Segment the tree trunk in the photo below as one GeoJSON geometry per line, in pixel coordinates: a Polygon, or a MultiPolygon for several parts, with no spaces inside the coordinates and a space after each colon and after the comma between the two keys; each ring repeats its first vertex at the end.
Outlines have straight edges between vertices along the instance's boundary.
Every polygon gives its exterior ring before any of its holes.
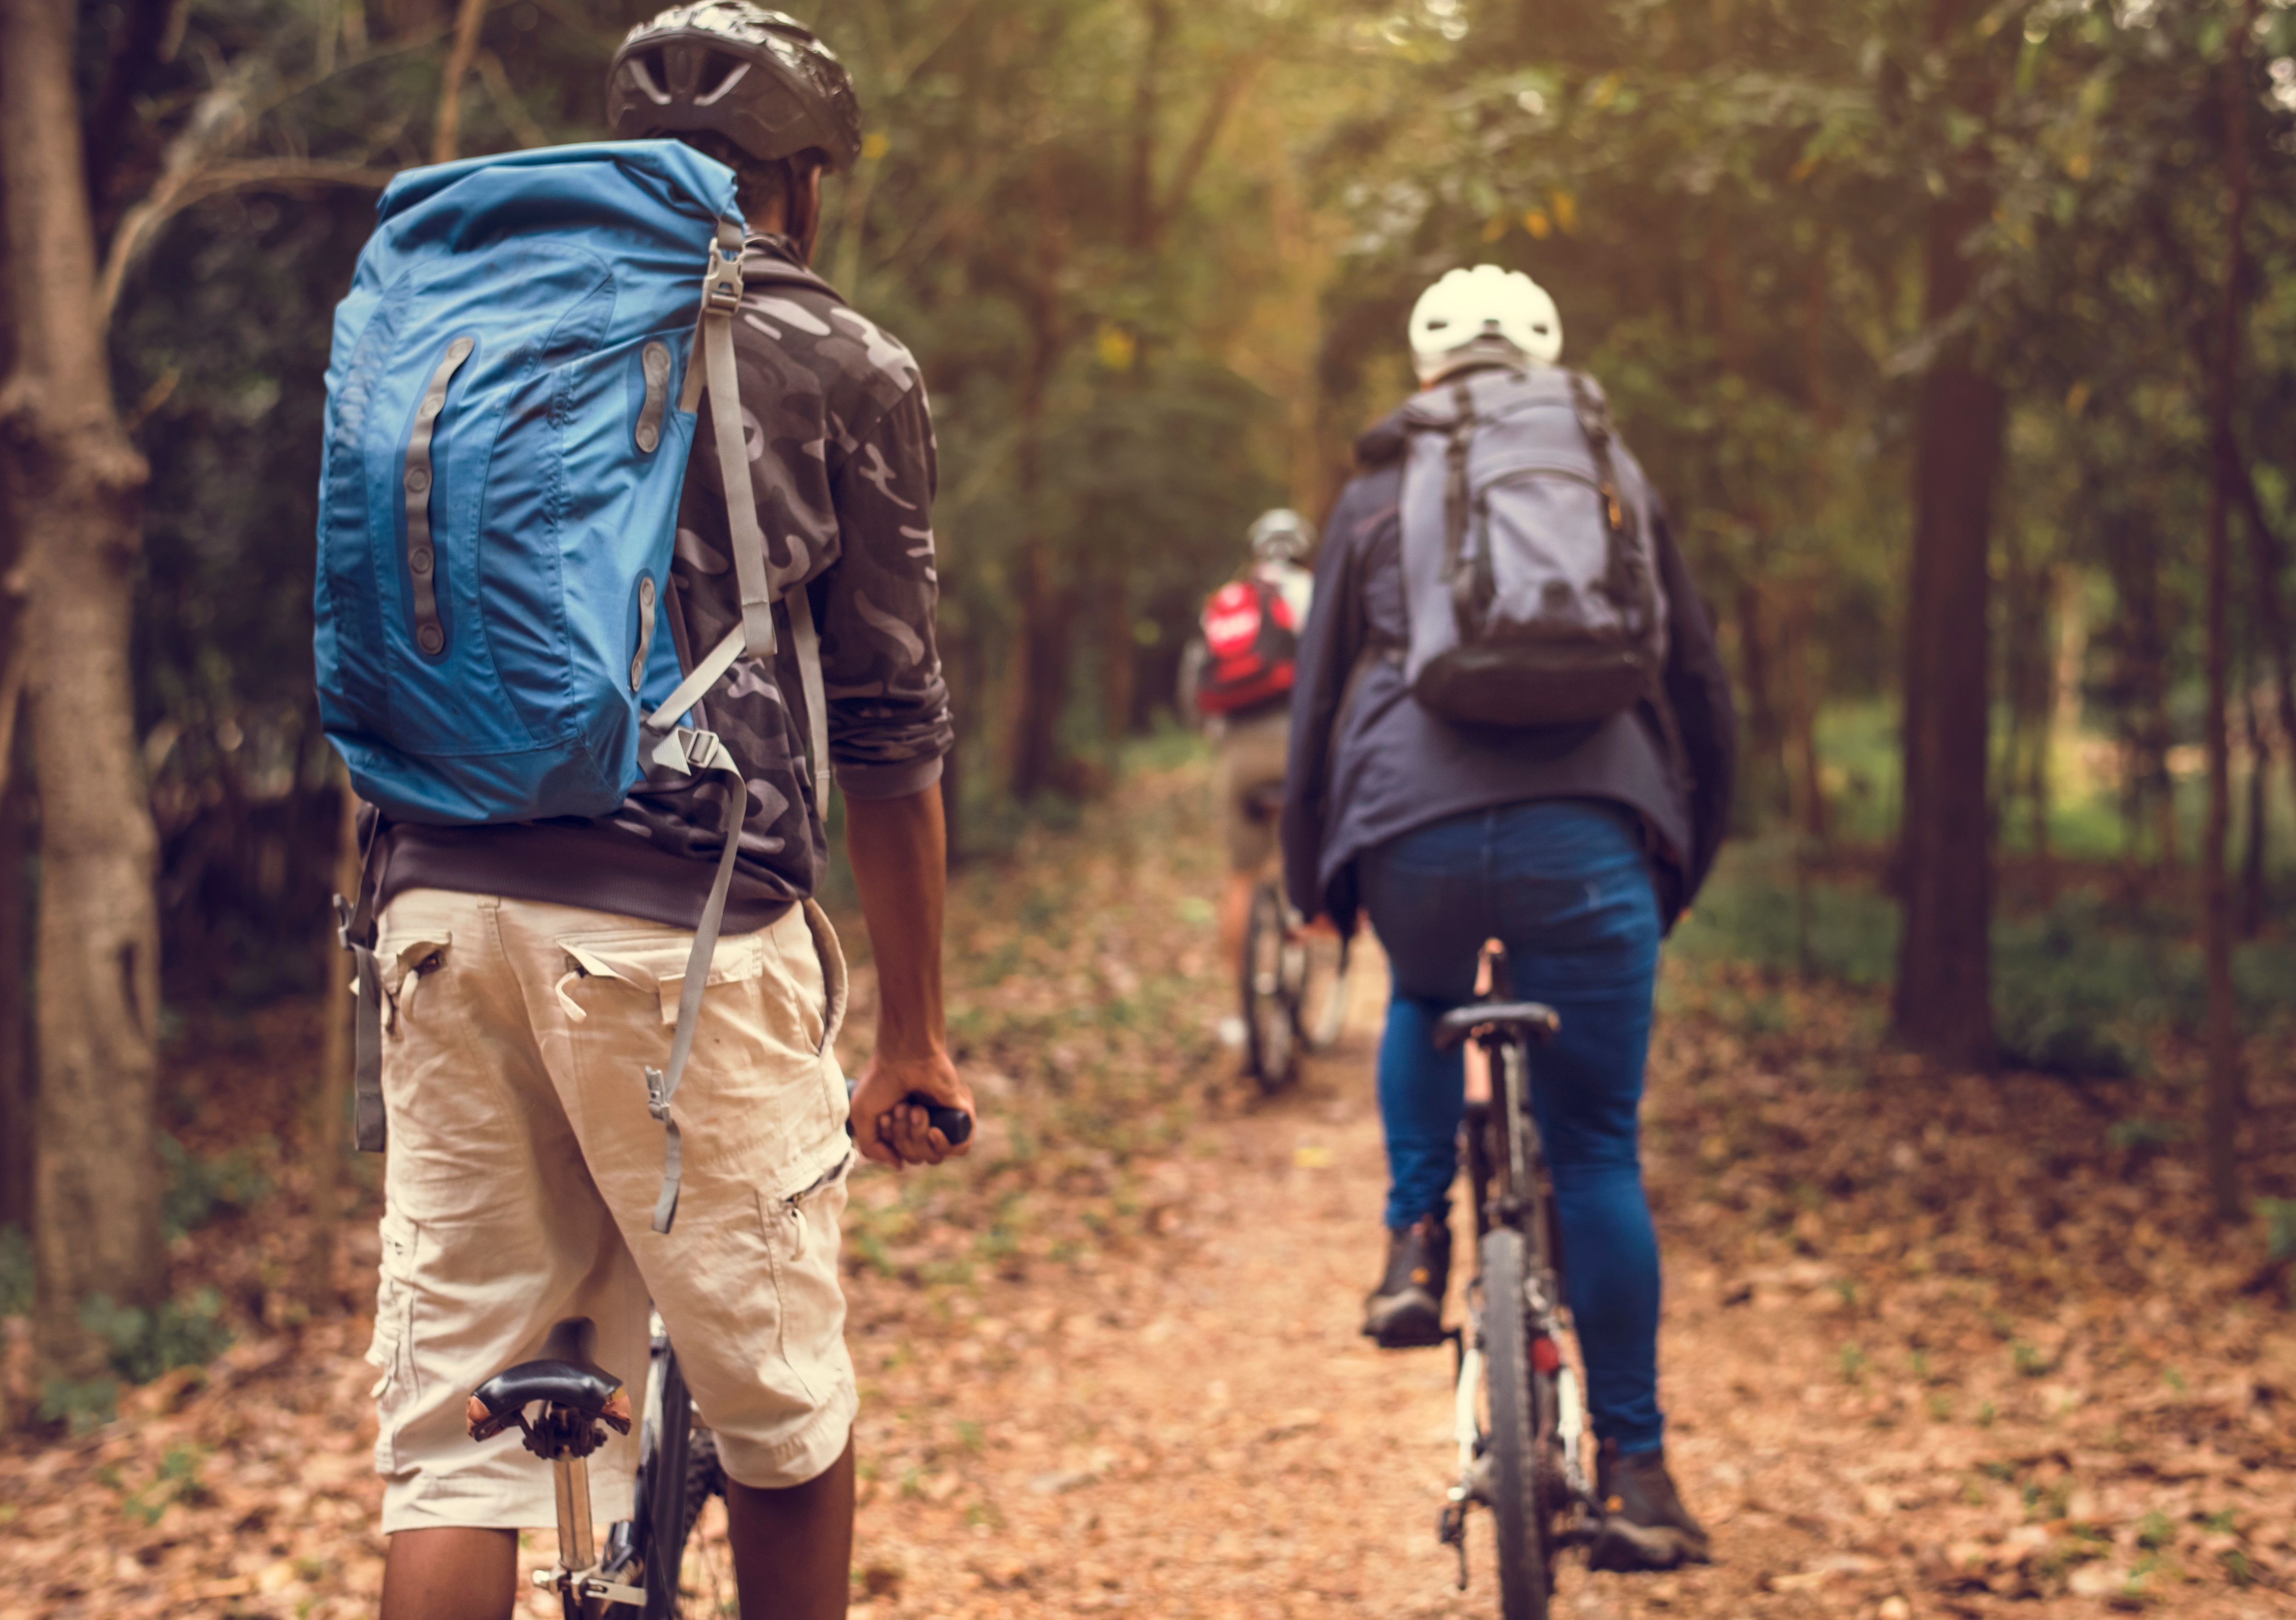
{"type": "Polygon", "coordinates": [[[43,802],[36,1027],[40,1063],[37,1170],[37,1352],[52,1369],[82,1377],[102,1370],[104,1351],[80,1325],[83,1302],[99,1293],[124,1304],[151,1305],[163,1287],[159,1180],[152,1146],[159,968],[152,877],[155,843],[135,735],[130,664],[131,607],[146,469],[118,421],[95,307],[96,259],[86,202],[73,74],[73,8],[61,0],[0,0],[0,158],[7,209],[7,283],[19,342],[15,370],[0,398],[7,487],[15,531],[26,539],[28,690],[34,761],[43,802]]]}
{"type": "MultiPolygon", "coordinates": [[[[28,747],[19,724],[22,711],[18,550],[8,504],[0,498],[0,1226],[29,1230],[33,1222],[33,1118],[36,1100],[29,997],[32,906],[28,747]]],[[[12,353],[9,312],[0,304],[0,375],[12,353]]]]}
{"type": "MultiPolygon", "coordinates": [[[[2287,560],[2281,541],[2270,526],[2245,462],[2236,460],[2234,469],[2250,535],[2256,633],[2260,634],[2270,651],[2276,678],[2275,697],[2280,733],[2286,751],[2292,791],[2296,793],[2296,652],[2292,652],[2288,621],[2281,594],[2287,560]]],[[[2237,456],[2237,440],[2230,447],[2237,456]]]]}
{"type": "MultiPolygon", "coordinates": [[[[2003,396],[1998,383],[1982,369],[1964,333],[1942,344],[1920,387],[1913,491],[1914,522],[1906,639],[1905,796],[1900,858],[1904,919],[1895,1001],[1896,1034],[1917,1051],[1966,1068],[1990,1069],[1997,1056],[1990,1001],[1991,838],[1988,815],[1989,515],[2003,432],[2003,396]]],[[[1924,321],[1935,332],[1964,308],[1975,276],[1962,243],[1989,215],[1990,201],[1981,187],[1966,181],[1931,208],[1924,321]]],[[[1941,42],[1961,25],[1966,0],[1938,0],[1932,36],[1941,42]]]]}
{"type": "Polygon", "coordinates": [[[2219,308],[2211,403],[2211,477],[2206,534],[2207,808],[2203,847],[2203,950],[2207,992],[2207,1165],[2216,1216],[2225,1223],[2243,1220],[2236,1138],[2241,1109],[2240,1052],[2232,978],[2232,900],[2226,863],[2231,817],[2228,701],[2230,561],[2228,526],[2238,479],[2238,457],[2234,437],[2237,349],[2241,323],[2244,221],[2249,200],[2246,136],[2245,47],[2253,26],[2258,0],[2247,0],[2240,25],[2226,39],[2222,86],[2226,188],[2229,199],[2226,264],[2219,308]]]}
{"type": "Polygon", "coordinates": [[[2245,728],[2251,758],[2247,786],[2247,840],[2245,847],[2240,930],[2243,940],[2253,940],[2261,931],[2268,903],[2267,866],[2270,749],[2256,691],[2257,671],[2251,667],[2244,695],[2245,728]]]}
{"type": "Polygon", "coordinates": [[[29,950],[32,899],[29,880],[29,795],[19,749],[4,790],[0,790],[0,1226],[29,1229],[34,1223],[34,1058],[28,996],[30,982],[29,950]]]}

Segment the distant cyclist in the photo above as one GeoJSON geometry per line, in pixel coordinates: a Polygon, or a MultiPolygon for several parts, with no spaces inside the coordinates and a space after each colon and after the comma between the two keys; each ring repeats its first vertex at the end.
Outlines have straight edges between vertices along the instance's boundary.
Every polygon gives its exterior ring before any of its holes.
{"type": "Polygon", "coordinates": [[[1525,275],[1487,266],[1450,272],[1422,295],[1408,326],[1421,392],[1357,441],[1358,473],[1332,512],[1298,670],[1283,839],[1292,902],[1348,927],[1365,909],[1390,959],[1394,990],[1377,1070],[1390,1176],[1387,1264],[1367,1303],[1364,1332],[1389,1348],[1439,1343],[1450,1249],[1447,1207],[1463,1110],[1462,1056],[1433,1049],[1434,1020],[1471,996],[1482,942],[1505,942],[1515,994],[1557,1008],[1562,1033],[1534,1062],[1536,1113],[1553,1169],[1570,1305],[1585,1354],[1610,1533],[1593,1550],[1597,1567],[1657,1567],[1707,1558],[1707,1535],[1681,1503],[1665,1465],[1656,1361],[1660,1261],[1639,1168],[1637,1127],[1660,939],[1697,891],[1722,840],[1734,769],[1735,717],[1709,623],[1656,496],[1611,427],[1599,389],[1556,366],[1562,341],[1554,301],[1525,275]]]}
{"type": "MultiPolygon", "coordinates": [[[[1254,886],[1271,866],[1276,850],[1275,809],[1284,784],[1289,713],[1300,635],[1307,623],[1315,580],[1303,561],[1315,547],[1315,529],[1294,510],[1278,507],[1260,514],[1248,531],[1250,560],[1242,574],[1217,590],[1203,606],[1200,622],[1201,651],[1190,681],[1191,699],[1215,742],[1218,796],[1230,869],[1219,915],[1220,943],[1233,977],[1241,972],[1244,934],[1254,886]]],[[[1240,1046],[1243,1038],[1241,1020],[1232,1016],[1223,1023],[1223,1038],[1240,1046]]]]}

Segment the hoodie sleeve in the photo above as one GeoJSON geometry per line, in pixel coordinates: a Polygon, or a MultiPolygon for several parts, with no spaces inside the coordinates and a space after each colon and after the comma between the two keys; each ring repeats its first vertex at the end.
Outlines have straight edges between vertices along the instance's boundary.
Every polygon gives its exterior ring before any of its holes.
{"type": "Polygon", "coordinates": [[[860,431],[831,485],[843,547],[840,561],[813,585],[821,632],[831,760],[840,788],[855,799],[896,798],[920,792],[937,782],[953,738],[948,695],[937,650],[934,622],[938,589],[931,516],[937,471],[929,410],[920,382],[860,431]]]}
{"type": "Polygon", "coordinates": [[[1358,576],[1365,480],[1358,478],[1347,486],[1324,526],[1326,539],[1317,564],[1312,605],[1300,649],[1291,716],[1284,802],[1280,829],[1286,890],[1294,906],[1311,917],[1328,909],[1316,881],[1331,811],[1328,798],[1334,725],[1350,672],[1365,637],[1358,576]]]}

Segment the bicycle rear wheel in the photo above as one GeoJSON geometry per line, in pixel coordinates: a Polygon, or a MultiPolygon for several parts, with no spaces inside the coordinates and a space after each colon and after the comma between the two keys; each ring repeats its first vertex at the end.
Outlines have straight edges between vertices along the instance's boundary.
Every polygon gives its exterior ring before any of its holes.
{"type": "Polygon", "coordinates": [[[1529,1327],[1525,1318],[1526,1247],[1521,1233],[1503,1226],[1487,1232],[1481,1242],[1482,1336],[1485,1372],[1488,1505],[1493,1514],[1503,1620],[1546,1620],[1551,1586],[1544,1505],[1535,1439],[1543,1430],[1537,1408],[1538,1376],[1530,1362],[1529,1327]]]}
{"type": "Polygon", "coordinates": [[[1283,1089],[1294,1078],[1297,1058],[1298,966],[1286,932],[1281,898],[1273,884],[1264,883],[1254,889],[1247,922],[1240,990],[1247,1038],[1247,1061],[1262,1090],[1271,1094],[1283,1089]]]}

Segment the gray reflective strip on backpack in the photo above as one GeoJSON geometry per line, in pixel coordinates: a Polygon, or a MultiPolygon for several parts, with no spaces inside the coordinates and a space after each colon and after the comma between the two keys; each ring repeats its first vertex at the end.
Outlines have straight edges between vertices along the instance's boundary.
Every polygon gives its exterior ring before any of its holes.
{"type": "Polygon", "coordinates": [[[443,411],[452,378],[475,348],[475,340],[464,335],[453,340],[431,377],[417,411],[408,443],[402,481],[406,503],[406,560],[411,578],[416,642],[422,653],[434,658],[443,653],[447,640],[439,617],[435,585],[436,559],[430,514],[430,495],[435,481],[430,451],[437,421],[443,411]]]}
{"type": "Polygon", "coordinates": [[[644,391],[641,409],[634,432],[634,440],[640,452],[650,456],[659,446],[671,362],[668,348],[659,341],[647,343],[642,351],[642,369],[644,379],[644,391]]]}
{"type": "MultiPolygon", "coordinates": [[[[721,854],[688,958],[670,1057],[665,1069],[644,1069],[649,1111],[666,1131],[665,1172],[652,1229],[667,1234],[674,1221],[682,1177],[682,1139],[670,1106],[690,1055],[704,990],[734,875],[749,792],[738,767],[715,734],[676,725],[744,653],[769,662],[775,648],[769,576],[747,457],[731,323],[742,290],[741,235],[730,222],[722,221],[710,250],[701,314],[680,408],[696,409],[703,386],[708,390],[742,607],[742,620],[643,723],[652,762],[681,771],[714,770],[726,777],[727,798],[721,854]]],[[[826,779],[826,723],[817,635],[801,581],[785,594],[806,700],[818,802],[826,779]]]]}

